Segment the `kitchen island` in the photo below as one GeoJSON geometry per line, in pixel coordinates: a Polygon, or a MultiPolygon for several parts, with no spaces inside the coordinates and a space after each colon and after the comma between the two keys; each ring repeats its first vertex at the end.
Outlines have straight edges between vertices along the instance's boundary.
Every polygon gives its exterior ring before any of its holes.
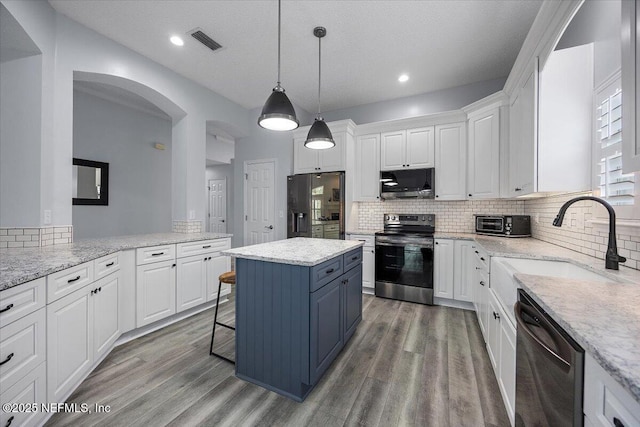
{"type": "Polygon", "coordinates": [[[300,402],[304,400],[354,333],[362,317],[362,242],[356,241],[296,238],[227,250],[222,253],[236,258],[236,376],[300,402]]]}

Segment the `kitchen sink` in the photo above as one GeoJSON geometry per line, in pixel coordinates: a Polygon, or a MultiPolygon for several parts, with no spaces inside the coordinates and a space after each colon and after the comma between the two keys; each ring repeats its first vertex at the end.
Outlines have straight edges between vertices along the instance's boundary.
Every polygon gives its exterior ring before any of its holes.
{"type": "Polygon", "coordinates": [[[568,262],[534,259],[520,259],[510,258],[503,261],[510,265],[516,273],[564,278],[579,280],[603,282],[612,281],[614,280],[568,262]]]}

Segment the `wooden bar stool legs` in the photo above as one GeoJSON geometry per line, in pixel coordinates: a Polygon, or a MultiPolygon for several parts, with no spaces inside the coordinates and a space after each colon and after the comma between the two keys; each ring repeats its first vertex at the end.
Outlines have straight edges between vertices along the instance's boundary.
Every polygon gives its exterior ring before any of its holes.
{"type": "Polygon", "coordinates": [[[214,317],[214,321],[211,340],[210,351],[210,355],[213,355],[229,362],[235,365],[235,361],[231,359],[217,353],[213,351],[214,342],[216,326],[218,325],[235,331],[236,328],[226,324],[217,321],[218,314],[218,310],[220,298],[221,288],[222,283],[235,284],[235,271],[227,272],[219,276],[219,284],[214,317]]]}

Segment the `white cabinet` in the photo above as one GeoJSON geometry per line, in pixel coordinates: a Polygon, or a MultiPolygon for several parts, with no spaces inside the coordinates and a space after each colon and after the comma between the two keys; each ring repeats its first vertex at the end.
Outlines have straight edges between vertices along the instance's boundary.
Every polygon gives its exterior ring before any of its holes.
{"type": "Polygon", "coordinates": [[[467,186],[468,198],[473,199],[499,198],[500,194],[500,109],[498,105],[490,109],[469,114],[468,127],[468,147],[467,186]]]}
{"type": "Polygon", "coordinates": [[[510,114],[509,174],[509,188],[508,195],[517,196],[528,194],[534,191],[534,174],[537,134],[537,127],[538,73],[536,60],[535,67],[528,75],[523,84],[514,94],[511,99],[510,114]]]}
{"type": "Polygon", "coordinates": [[[590,353],[585,353],[584,382],[584,403],[583,407],[585,418],[595,427],[624,426],[640,426],[640,405],[627,390],[622,387],[615,379],[600,366],[590,353]]]}
{"type": "Polygon", "coordinates": [[[473,288],[473,301],[480,328],[484,338],[487,342],[488,306],[489,274],[490,270],[489,256],[485,252],[485,250],[475,243],[471,246],[475,256],[474,259],[475,263],[473,269],[475,273],[474,279],[472,284],[473,288]]]}
{"type": "Polygon", "coordinates": [[[50,303],[83,287],[94,281],[94,262],[91,261],[51,274],[47,278],[47,303],[50,303]]]}
{"type": "Polygon", "coordinates": [[[43,277],[0,292],[0,328],[5,326],[24,316],[45,306],[46,294],[46,278],[43,277]]]}
{"type": "Polygon", "coordinates": [[[435,167],[434,154],[434,126],[425,127],[381,133],[380,138],[381,151],[380,166],[381,170],[416,169],[435,167]]]}
{"type": "Polygon", "coordinates": [[[375,294],[375,240],[374,236],[369,235],[349,234],[347,238],[350,240],[356,240],[364,242],[362,262],[362,289],[363,293],[371,294],[375,294]]]}
{"type": "Polygon", "coordinates": [[[513,426],[515,414],[515,392],[516,366],[516,328],[511,324],[495,294],[490,288],[488,294],[488,302],[489,314],[487,328],[487,349],[498,383],[507,412],[513,426]]]}
{"type": "Polygon", "coordinates": [[[176,286],[177,290],[176,303],[176,311],[180,312],[206,302],[207,300],[207,267],[208,256],[199,255],[182,258],[177,259],[177,281],[176,286]]]}
{"type": "Polygon", "coordinates": [[[446,239],[435,239],[434,256],[434,296],[442,298],[453,299],[454,293],[454,241],[446,239]]]}
{"type": "MultiPolygon", "coordinates": [[[[9,388],[2,388],[0,395],[0,399],[1,403],[24,404],[30,405],[36,403],[43,403],[47,402],[46,389],[46,363],[43,362],[37,367],[9,388]]],[[[28,411],[12,412],[0,411],[0,425],[5,426],[13,425],[15,426],[32,427],[40,425],[42,420],[46,413],[41,411],[26,412],[28,411]]]]}
{"type": "Polygon", "coordinates": [[[622,1],[622,26],[623,30],[622,45],[622,66],[623,118],[623,172],[628,173],[640,171],[640,109],[637,84],[640,80],[640,68],[637,63],[640,56],[638,38],[638,23],[640,19],[640,9],[636,1],[622,1]]]}
{"type": "Polygon", "coordinates": [[[299,174],[321,172],[345,171],[347,163],[347,146],[353,143],[353,136],[355,124],[349,120],[330,122],[327,124],[332,133],[333,138],[336,145],[331,148],[323,150],[317,150],[306,148],[304,144],[310,126],[302,127],[295,131],[293,144],[294,154],[294,174],[299,174]]]}
{"type": "MultiPolygon", "coordinates": [[[[218,278],[223,273],[231,270],[231,260],[229,256],[218,255],[210,256],[207,262],[205,262],[206,271],[207,293],[207,301],[214,301],[217,297],[219,281],[218,278]]],[[[221,296],[226,295],[230,293],[230,284],[222,284],[221,292],[221,296]]]]}
{"type": "Polygon", "coordinates": [[[140,265],[136,267],[136,326],[141,327],[176,313],[176,275],[175,270],[176,264],[174,259],[162,262],[140,265]]]}
{"type": "Polygon", "coordinates": [[[358,136],[356,140],[355,155],[355,183],[353,201],[372,201],[379,200],[380,186],[379,180],[380,178],[380,134],[365,135],[358,136]]]}
{"type": "Polygon", "coordinates": [[[118,306],[120,286],[120,272],[116,272],[48,305],[46,309],[47,325],[47,399],[52,402],[63,402],[86,375],[96,362],[100,360],[111,348],[120,335],[118,306]]]}
{"type": "Polygon", "coordinates": [[[456,240],[454,243],[454,265],[453,298],[459,301],[473,302],[473,280],[475,272],[475,255],[473,251],[473,242],[469,240],[456,240]]]}
{"type": "Polygon", "coordinates": [[[454,123],[446,125],[439,125],[435,127],[435,158],[436,178],[435,182],[436,190],[435,194],[436,200],[466,200],[466,134],[465,123],[454,123]]]}

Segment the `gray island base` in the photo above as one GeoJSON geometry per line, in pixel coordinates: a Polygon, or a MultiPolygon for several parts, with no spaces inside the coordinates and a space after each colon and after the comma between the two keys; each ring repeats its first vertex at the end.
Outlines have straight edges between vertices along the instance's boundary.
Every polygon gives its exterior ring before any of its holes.
{"type": "Polygon", "coordinates": [[[236,376],[299,402],[304,400],[354,333],[362,318],[362,242],[297,238],[229,250],[224,253],[236,257],[236,376]]]}

